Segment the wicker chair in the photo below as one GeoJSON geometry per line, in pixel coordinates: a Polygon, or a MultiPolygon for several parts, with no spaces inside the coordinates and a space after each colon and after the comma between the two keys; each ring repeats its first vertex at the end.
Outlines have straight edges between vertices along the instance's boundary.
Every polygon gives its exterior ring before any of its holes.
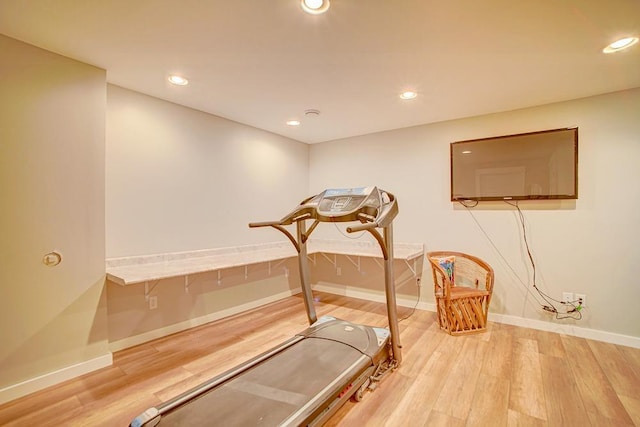
{"type": "Polygon", "coordinates": [[[458,252],[438,251],[427,253],[427,258],[431,265],[433,276],[438,321],[440,328],[453,335],[482,332],[486,330],[488,310],[493,290],[494,276],[493,269],[484,261],[474,256],[458,252]]]}

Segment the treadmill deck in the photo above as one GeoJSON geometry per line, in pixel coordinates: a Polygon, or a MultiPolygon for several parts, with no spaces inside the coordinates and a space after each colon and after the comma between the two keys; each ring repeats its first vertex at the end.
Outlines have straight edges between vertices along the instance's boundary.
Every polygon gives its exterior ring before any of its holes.
{"type": "Polygon", "coordinates": [[[162,425],[180,425],[184,426],[213,425],[224,421],[224,425],[245,426],[268,426],[288,424],[287,419],[294,425],[298,425],[314,412],[330,396],[339,393],[354,378],[372,364],[371,359],[357,350],[346,344],[322,338],[306,338],[254,367],[193,400],[187,406],[178,408],[162,416],[162,425]]]}

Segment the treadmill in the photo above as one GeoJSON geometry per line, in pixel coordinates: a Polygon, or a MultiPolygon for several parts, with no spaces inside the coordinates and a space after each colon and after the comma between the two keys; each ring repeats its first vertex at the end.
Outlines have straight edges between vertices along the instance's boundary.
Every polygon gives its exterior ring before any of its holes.
{"type": "Polygon", "coordinates": [[[376,187],[362,187],[346,189],[328,189],[304,200],[292,211],[279,221],[251,223],[250,227],[272,227],[284,233],[297,250],[302,293],[310,327],[276,347],[156,407],[149,408],[130,422],[131,427],[154,426],[160,423],[164,426],[224,425],[229,426],[275,426],[322,425],[351,397],[358,401],[362,399],[366,391],[375,389],[381,380],[400,365],[402,359],[396,307],[393,265],[393,243],[392,222],[399,210],[394,195],[376,187]],[[379,244],[384,261],[385,287],[389,328],[379,328],[356,324],[329,316],[316,317],[309,277],[306,241],[320,222],[359,222],[346,228],[349,233],[360,231],[369,232],[379,244]],[[296,223],[295,237],[285,226],[296,223]],[[306,221],[312,221],[308,229],[306,221]]]}

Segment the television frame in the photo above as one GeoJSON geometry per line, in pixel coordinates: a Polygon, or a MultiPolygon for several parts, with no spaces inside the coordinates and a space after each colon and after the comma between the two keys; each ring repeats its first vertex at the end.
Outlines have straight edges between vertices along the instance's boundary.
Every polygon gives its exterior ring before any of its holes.
{"type": "MultiPolygon", "coordinates": [[[[450,196],[452,202],[477,201],[498,201],[521,200],[574,200],[578,198],[578,127],[570,127],[539,131],[490,137],[457,141],[450,143],[450,196]],[[502,194],[498,195],[482,196],[478,194],[478,188],[474,185],[474,195],[454,195],[455,186],[455,171],[462,167],[458,164],[455,164],[454,154],[462,148],[464,144],[468,145],[477,144],[490,144],[496,141],[501,141],[504,143],[506,139],[513,139],[513,144],[525,142],[533,143],[531,142],[542,135],[564,132],[571,131],[573,134],[573,188],[571,194],[557,194],[547,191],[548,194],[534,194],[532,190],[524,191],[524,195],[518,194],[502,194]]],[[[522,174],[527,169],[523,166],[507,166],[503,169],[513,168],[512,172],[522,174]],[[518,172],[517,168],[521,168],[518,172]]],[[[511,163],[517,163],[516,159],[511,163]]]]}

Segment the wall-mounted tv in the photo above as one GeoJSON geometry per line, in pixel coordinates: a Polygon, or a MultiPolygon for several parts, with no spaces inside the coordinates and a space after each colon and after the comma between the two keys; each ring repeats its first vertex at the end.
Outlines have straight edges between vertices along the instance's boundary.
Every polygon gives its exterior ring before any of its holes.
{"type": "Polygon", "coordinates": [[[450,146],[451,160],[451,201],[475,200],[476,201],[511,200],[578,199],[578,128],[564,128],[527,133],[453,142],[450,146]]]}

